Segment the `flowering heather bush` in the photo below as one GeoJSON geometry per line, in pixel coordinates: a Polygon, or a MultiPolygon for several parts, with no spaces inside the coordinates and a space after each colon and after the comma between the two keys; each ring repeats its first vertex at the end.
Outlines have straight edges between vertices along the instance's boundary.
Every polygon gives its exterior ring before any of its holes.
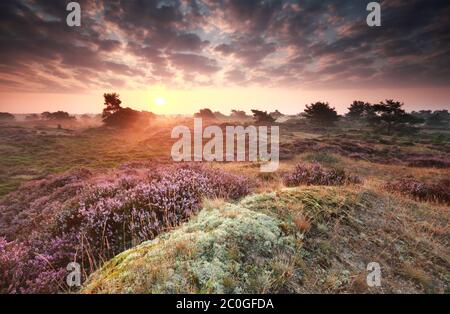
{"type": "Polygon", "coordinates": [[[419,181],[411,177],[406,177],[385,184],[385,188],[389,191],[394,192],[399,192],[403,194],[411,197],[418,200],[437,202],[445,203],[450,205],[450,180],[446,179],[440,181],[436,183],[427,183],[419,181]]]}
{"type": "Polygon", "coordinates": [[[29,182],[21,186],[18,190],[7,195],[2,201],[0,205],[0,230],[7,238],[14,239],[24,237],[28,237],[33,230],[42,229],[52,217],[64,207],[74,202],[79,191],[84,188],[87,180],[93,176],[89,170],[81,168],[61,175],[52,175],[46,178],[29,182]]]}
{"type": "Polygon", "coordinates": [[[23,261],[26,250],[22,244],[8,243],[4,237],[0,237],[0,293],[16,293],[16,285],[23,276],[22,272],[24,268],[19,266],[23,261]]]}
{"type": "Polygon", "coordinates": [[[292,269],[300,256],[299,244],[292,235],[285,234],[281,228],[281,221],[256,211],[252,211],[238,205],[226,204],[220,207],[203,211],[197,216],[179,228],[159,236],[157,240],[149,241],[122,253],[114,258],[93,274],[85,284],[82,293],[280,293],[295,292],[295,285],[291,284],[301,276],[300,272],[292,269]]]}
{"type": "Polygon", "coordinates": [[[347,174],[344,170],[338,169],[325,169],[318,163],[307,164],[305,163],[300,163],[291,171],[284,175],[283,180],[284,184],[291,187],[301,185],[341,185],[351,183],[361,183],[361,179],[357,176],[347,174]]]}
{"type": "Polygon", "coordinates": [[[14,241],[8,243],[5,238],[0,237],[0,293],[53,293],[59,291],[64,291],[68,289],[65,284],[66,267],[69,262],[76,260],[75,241],[68,236],[64,238],[57,237],[53,238],[45,237],[41,239],[31,239],[25,242],[14,241]]]}
{"type": "MultiPolygon", "coordinates": [[[[88,174],[89,181],[67,180],[72,175],[65,175],[51,180],[52,188],[40,182],[34,184],[36,191],[30,192],[30,186],[23,188],[22,193],[34,193],[36,200],[30,195],[21,195],[19,190],[15,195],[22,198],[21,206],[25,208],[28,202],[29,208],[24,210],[24,218],[15,219],[16,231],[26,225],[28,237],[22,235],[17,241],[7,243],[5,238],[0,238],[0,293],[51,293],[65,290],[64,278],[67,274],[66,267],[69,262],[75,261],[80,263],[85,276],[95,270],[105,261],[115,255],[146,240],[152,239],[158,234],[179,224],[187,219],[200,208],[203,197],[236,199],[249,193],[252,185],[247,179],[219,170],[198,166],[169,166],[153,169],[127,169],[96,180],[88,174]],[[64,189],[63,180],[75,191],[64,194],[68,199],[53,197],[55,190],[64,189]],[[46,209],[45,192],[51,193],[50,198],[54,199],[51,210],[46,209]],[[46,211],[45,224],[38,213],[46,211]]],[[[0,210],[7,212],[15,205],[10,197],[0,210]]],[[[15,233],[9,233],[10,239],[15,233]]]]}

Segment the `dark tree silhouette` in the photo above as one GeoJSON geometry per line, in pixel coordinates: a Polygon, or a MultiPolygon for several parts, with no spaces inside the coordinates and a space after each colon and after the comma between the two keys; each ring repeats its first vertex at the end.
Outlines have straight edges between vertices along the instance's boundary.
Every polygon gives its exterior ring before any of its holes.
{"type": "Polygon", "coordinates": [[[82,120],[86,120],[84,121],[88,120],[91,120],[93,117],[89,114],[84,114],[80,116],[81,121],[82,120]]]}
{"type": "Polygon", "coordinates": [[[275,119],[266,112],[268,111],[251,110],[253,114],[253,116],[256,121],[256,123],[274,123],[275,121],[275,119]]]}
{"type": "Polygon", "coordinates": [[[380,126],[386,129],[388,135],[391,135],[393,129],[401,127],[406,124],[413,125],[424,122],[424,120],[413,115],[407,114],[403,108],[403,103],[391,99],[372,106],[373,116],[371,116],[369,122],[376,126],[380,126]]]}
{"type": "Polygon", "coordinates": [[[122,101],[121,102],[119,94],[115,93],[106,93],[102,96],[104,96],[104,104],[106,107],[103,111],[102,117],[105,118],[121,110],[122,109],[120,105],[121,105],[122,101]]]}
{"type": "Polygon", "coordinates": [[[372,105],[369,103],[362,101],[353,101],[353,102],[348,109],[348,113],[345,115],[349,118],[353,120],[362,120],[368,118],[368,116],[370,116],[372,105]]]}
{"type": "Polygon", "coordinates": [[[426,124],[432,126],[442,126],[448,123],[449,122],[445,121],[444,115],[440,114],[440,112],[435,112],[429,116],[426,120],[426,124]]]}
{"type": "Polygon", "coordinates": [[[47,120],[49,120],[50,119],[52,114],[50,112],[46,111],[41,113],[41,118],[47,120]]]}
{"type": "Polygon", "coordinates": [[[41,114],[42,119],[47,120],[74,120],[77,119],[73,116],[70,116],[70,114],[66,112],[62,111],[53,112],[53,113],[46,111],[41,114]]]}
{"type": "Polygon", "coordinates": [[[146,126],[156,116],[150,112],[142,112],[134,110],[128,107],[124,108],[120,107],[122,103],[117,93],[105,93],[104,96],[105,103],[106,108],[104,108],[102,116],[104,124],[109,127],[120,128],[126,128],[133,127],[138,125],[138,123],[142,122],[142,126],[146,126]]]}
{"type": "Polygon", "coordinates": [[[412,111],[411,114],[415,116],[426,120],[433,114],[432,110],[421,110],[419,111],[412,111]]]}
{"type": "Polygon", "coordinates": [[[215,111],[214,113],[214,117],[217,119],[226,119],[227,117],[227,116],[223,114],[219,111],[215,111]]]}
{"type": "Polygon", "coordinates": [[[231,116],[232,118],[241,119],[245,119],[249,117],[247,116],[245,111],[239,110],[234,110],[234,108],[231,112],[231,116]]]}
{"type": "Polygon", "coordinates": [[[450,122],[450,113],[446,110],[438,110],[434,111],[428,110],[422,110],[418,111],[413,111],[411,114],[416,117],[421,118],[425,120],[427,125],[434,126],[441,126],[445,125],[450,122]]]}
{"type": "Polygon", "coordinates": [[[274,110],[276,111],[270,113],[270,116],[274,118],[275,120],[279,118],[285,116],[282,113],[277,110],[274,110]]]}
{"type": "Polygon", "coordinates": [[[215,118],[215,114],[208,108],[204,108],[206,109],[202,109],[198,112],[194,114],[194,117],[199,118],[209,119],[213,119],[215,118]]]}
{"type": "Polygon", "coordinates": [[[310,105],[306,105],[306,109],[302,115],[308,120],[314,123],[324,125],[331,125],[339,119],[338,115],[335,108],[330,107],[329,103],[317,102],[310,105]]]}
{"type": "Polygon", "coordinates": [[[10,121],[15,120],[15,116],[9,113],[4,112],[0,112],[0,121],[10,121]]]}
{"type": "Polygon", "coordinates": [[[39,115],[37,114],[30,114],[26,116],[25,119],[27,121],[32,121],[39,120],[39,115]]]}
{"type": "Polygon", "coordinates": [[[129,127],[136,123],[139,119],[141,113],[130,108],[121,108],[121,109],[103,118],[103,122],[104,122],[106,126],[117,128],[124,128],[129,127]]]}

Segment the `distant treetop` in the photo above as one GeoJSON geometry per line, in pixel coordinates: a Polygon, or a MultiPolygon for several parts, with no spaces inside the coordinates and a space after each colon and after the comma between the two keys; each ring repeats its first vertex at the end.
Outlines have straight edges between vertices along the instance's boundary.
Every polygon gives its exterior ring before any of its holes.
{"type": "Polygon", "coordinates": [[[208,108],[203,108],[205,109],[202,109],[198,112],[194,114],[194,117],[198,118],[209,119],[214,119],[216,117],[212,110],[208,108]]]}
{"type": "Polygon", "coordinates": [[[15,120],[15,116],[9,113],[5,112],[0,112],[0,121],[10,121],[15,120]]]}
{"type": "Polygon", "coordinates": [[[121,102],[119,94],[115,93],[106,93],[102,96],[104,96],[104,104],[107,108],[104,108],[102,116],[105,118],[117,112],[122,109],[121,105],[122,101],[121,102]]]}
{"type": "Polygon", "coordinates": [[[51,112],[46,111],[41,114],[41,118],[45,120],[73,120],[76,118],[68,113],[63,111],[51,112]]]}
{"type": "Polygon", "coordinates": [[[317,102],[309,105],[306,105],[306,109],[302,115],[308,120],[313,123],[324,125],[333,125],[339,118],[335,108],[330,107],[328,103],[321,102],[317,102]]]}
{"type": "Polygon", "coordinates": [[[271,115],[266,112],[268,111],[262,111],[253,109],[252,111],[254,118],[256,121],[256,123],[274,123],[275,121],[275,120],[271,115]]]}

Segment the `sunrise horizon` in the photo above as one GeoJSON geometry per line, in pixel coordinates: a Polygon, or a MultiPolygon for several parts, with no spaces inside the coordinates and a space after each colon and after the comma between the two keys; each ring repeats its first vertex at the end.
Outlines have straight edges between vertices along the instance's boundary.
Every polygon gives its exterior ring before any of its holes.
{"type": "MultiPolygon", "coordinates": [[[[89,309],[95,304],[129,310],[134,304],[147,311],[229,312],[233,311],[278,312],[327,305],[344,309],[387,309],[379,298],[364,297],[360,307],[350,298],[329,300],[328,295],[411,294],[418,304],[424,305],[420,294],[450,294],[450,2],[445,0],[1,0],[0,13],[0,295],[43,294],[46,310],[89,309]],[[102,293],[111,297],[78,302],[80,296],[102,293]],[[52,295],[58,295],[62,306],[53,305],[52,295]]],[[[416,307],[412,301],[389,296],[389,301],[399,300],[397,305],[416,307]]],[[[25,303],[14,297],[14,304],[35,305],[40,296],[25,303]]]]}
{"type": "Polygon", "coordinates": [[[318,101],[327,102],[336,109],[339,114],[345,114],[353,101],[366,101],[370,103],[378,103],[387,99],[392,99],[404,103],[404,108],[408,111],[433,110],[444,110],[449,108],[446,99],[450,99],[450,92],[447,88],[405,89],[400,90],[384,89],[376,89],[373,96],[366,91],[356,90],[332,90],[300,91],[289,89],[281,92],[274,88],[253,88],[251,93],[248,88],[235,89],[231,88],[213,89],[206,89],[198,91],[178,90],[171,91],[158,87],[157,91],[145,91],[107,90],[80,94],[64,93],[52,93],[46,94],[29,92],[20,94],[12,93],[0,93],[2,101],[1,110],[16,114],[28,114],[62,110],[72,114],[93,114],[100,113],[103,109],[103,93],[116,92],[120,95],[124,106],[137,110],[148,111],[158,114],[171,115],[187,115],[195,113],[200,109],[206,108],[226,114],[236,109],[247,111],[254,109],[272,111],[278,110],[284,114],[293,115],[303,112],[305,105],[318,101]],[[157,99],[164,100],[163,104],[155,104],[157,99]],[[204,97],[205,92],[208,96],[204,97]],[[295,103],[292,99],[296,99],[295,103]]]}
{"type": "Polygon", "coordinates": [[[233,109],[279,111],[289,114],[299,114],[308,103],[319,101],[328,102],[342,115],[355,99],[375,103],[388,99],[404,102],[407,111],[426,109],[436,110],[450,108],[450,73],[445,61],[448,50],[445,44],[445,17],[448,12],[445,3],[437,2],[443,8],[437,15],[434,6],[419,2],[411,3],[381,1],[383,23],[378,26],[368,25],[366,19],[369,14],[366,1],[344,3],[301,1],[226,1],[222,3],[211,1],[193,1],[131,2],[80,1],[79,26],[72,23],[65,3],[29,0],[2,1],[3,18],[0,27],[2,49],[0,53],[0,110],[13,113],[32,113],[61,110],[74,114],[93,113],[102,111],[102,95],[106,92],[120,93],[124,105],[137,110],[153,111],[159,114],[190,114],[206,107],[226,114],[233,109]],[[408,18],[415,9],[421,11],[421,18],[414,24],[408,18]],[[157,98],[165,103],[154,106],[157,98]]]}

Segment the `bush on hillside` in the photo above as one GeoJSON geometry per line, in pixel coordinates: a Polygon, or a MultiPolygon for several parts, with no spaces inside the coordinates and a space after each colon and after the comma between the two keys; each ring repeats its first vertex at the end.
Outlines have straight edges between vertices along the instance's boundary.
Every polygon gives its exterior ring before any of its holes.
{"type": "Polygon", "coordinates": [[[196,218],[181,227],[168,233],[160,235],[157,239],[142,244],[117,256],[92,275],[82,290],[82,293],[288,293],[296,292],[293,282],[297,282],[301,274],[296,264],[300,251],[294,238],[285,234],[280,227],[280,221],[267,215],[238,206],[227,204],[220,208],[203,209],[196,218]]]}
{"type": "Polygon", "coordinates": [[[14,230],[19,230],[23,227],[26,231],[17,239],[12,238],[16,233],[10,232],[8,242],[4,237],[1,241],[0,267],[3,284],[0,288],[0,293],[49,293],[65,291],[65,279],[67,263],[75,261],[81,264],[83,273],[87,275],[96,269],[105,261],[117,254],[144,241],[152,239],[160,233],[180,224],[200,209],[202,199],[206,197],[217,198],[238,198],[247,194],[251,188],[251,183],[242,177],[219,170],[198,166],[182,165],[134,171],[127,169],[103,179],[94,180],[89,173],[84,175],[90,181],[82,182],[83,175],[66,175],[58,176],[34,184],[34,192],[29,185],[15,193],[17,203],[7,199],[1,206],[1,212],[12,212],[18,203],[23,209],[18,218],[14,218],[14,230]],[[41,212],[45,212],[45,217],[41,217],[41,212]],[[48,209],[49,203],[53,209],[48,209]],[[70,187],[66,191],[66,184],[70,187]]]}
{"type": "Polygon", "coordinates": [[[417,200],[436,202],[450,204],[450,180],[447,179],[441,180],[435,183],[428,183],[417,180],[412,177],[406,177],[400,179],[389,182],[384,185],[386,189],[391,192],[398,192],[405,195],[417,200]]]}
{"type": "Polygon", "coordinates": [[[15,116],[9,113],[4,112],[0,112],[0,121],[11,121],[15,120],[15,116]]]}
{"type": "Polygon", "coordinates": [[[340,169],[325,169],[318,163],[306,164],[308,163],[298,163],[293,170],[285,174],[283,178],[283,181],[285,185],[290,187],[302,185],[342,185],[350,183],[361,183],[361,179],[357,176],[347,174],[344,170],[340,169]]]}

